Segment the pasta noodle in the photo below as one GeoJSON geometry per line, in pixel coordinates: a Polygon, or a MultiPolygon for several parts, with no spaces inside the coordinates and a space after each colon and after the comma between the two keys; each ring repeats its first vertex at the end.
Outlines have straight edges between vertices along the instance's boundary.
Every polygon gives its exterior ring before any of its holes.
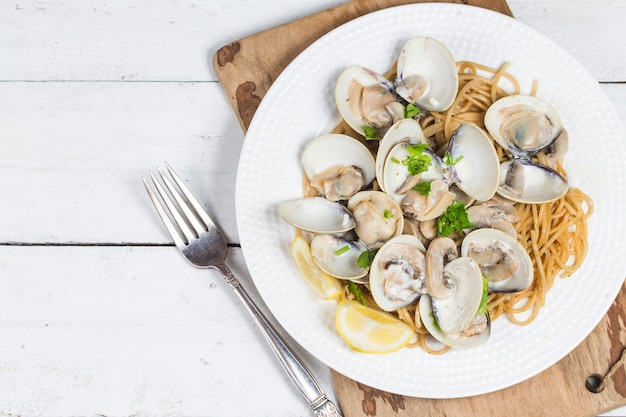
{"type": "MultiPolygon", "coordinates": [[[[587,220],[593,212],[593,203],[590,197],[577,188],[571,188],[563,197],[555,201],[542,204],[514,204],[520,220],[515,224],[517,237],[531,257],[534,270],[534,279],[531,288],[519,293],[491,293],[488,298],[489,313],[492,321],[504,315],[516,325],[526,325],[533,321],[544,304],[547,292],[551,289],[557,277],[569,277],[580,267],[587,253],[587,220]]],[[[516,79],[507,72],[508,62],[496,69],[472,62],[458,62],[459,80],[459,91],[453,105],[446,112],[430,112],[419,119],[426,138],[438,149],[445,149],[452,134],[462,122],[471,122],[484,129],[484,114],[492,103],[503,96],[520,93],[520,86],[516,79]],[[504,83],[511,85],[507,91],[500,85],[504,83]]],[[[418,336],[416,342],[409,346],[419,346],[430,353],[443,353],[451,348],[436,349],[428,345],[428,332],[415,315],[416,304],[395,311],[398,317],[414,328],[418,336]]],[[[343,122],[332,132],[347,134],[361,140],[360,136],[343,122]]],[[[498,144],[493,143],[502,162],[508,158],[507,154],[498,144]]],[[[364,141],[375,153],[376,141],[364,141]]],[[[395,68],[385,74],[390,79],[395,79],[395,68]]],[[[536,95],[538,85],[535,80],[530,95],[536,95]]],[[[559,164],[555,169],[565,176],[564,168],[559,164]]],[[[347,289],[341,299],[353,297],[347,289]]],[[[539,162],[544,163],[542,155],[538,155],[539,162]]],[[[375,305],[370,298],[369,303],[375,305]]]]}

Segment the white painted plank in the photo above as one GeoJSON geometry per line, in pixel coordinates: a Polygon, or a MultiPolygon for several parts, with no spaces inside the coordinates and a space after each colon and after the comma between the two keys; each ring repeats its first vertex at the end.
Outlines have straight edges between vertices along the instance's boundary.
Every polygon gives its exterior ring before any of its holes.
{"type": "MultiPolygon", "coordinates": [[[[0,127],[2,138],[0,158],[0,188],[5,194],[0,201],[0,235],[3,242],[67,243],[167,243],[171,241],[157,218],[141,182],[142,177],[166,160],[174,166],[213,215],[230,242],[238,242],[234,201],[235,174],[244,137],[217,83],[0,83],[0,127]]],[[[604,90],[626,123],[626,84],[602,84],[604,90]]]]}
{"type": "Polygon", "coordinates": [[[230,42],[342,3],[337,0],[318,0],[314,2],[294,2],[290,0],[242,0],[231,2],[220,0],[186,0],[100,1],[66,1],[62,0],[38,1],[19,0],[14,2],[0,2],[0,63],[0,80],[113,80],[122,81],[151,80],[182,81],[215,80],[211,66],[211,58],[217,49],[230,42]]]}
{"type": "MultiPolygon", "coordinates": [[[[54,80],[185,81],[216,80],[210,62],[216,50],[227,43],[292,20],[343,3],[337,0],[319,0],[315,2],[294,2],[290,0],[248,0],[225,2],[219,0],[181,1],[168,0],[124,2],[120,1],[83,2],[54,0],[45,2],[20,0],[15,2],[0,2],[0,80],[54,80]]],[[[579,59],[597,80],[604,81],[626,81],[626,45],[622,40],[622,29],[626,16],[625,2],[610,0],[580,1],[509,0],[509,4],[516,18],[550,37],[579,59]]]]}
{"type": "MultiPolygon", "coordinates": [[[[178,415],[217,416],[309,416],[310,411],[280,366],[263,338],[228,286],[214,271],[198,270],[188,266],[173,247],[0,247],[0,337],[0,415],[51,416],[106,415],[110,417],[137,415],[164,416],[178,415]]],[[[255,300],[259,300],[245,268],[240,250],[232,249],[227,261],[255,300]]],[[[330,395],[334,397],[328,370],[299,347],[294,345],[330,395]]]]}
{"type": "Polygon", "coordinates": [[[626,1],[562,1],[535,1],[509,0],[510,7],[515,17],[550,38],[570,53],[599,81],[626,81],[626,44],[623,40],[624,36],[624,23],[626,19],[626,1]]]}
{"type": "Polygon", "coordinates": [[[2,138],[0,157],[0,187],[6,197],[0,200],[0,235],[5,242],[151,242],[162,243],[171,241],[160,225],[140,179],[166,160],[179,170],[179,174],[190,181],[193,189],[231,241],[237,241],[234,215],[234,188],[238,159],[243,140],[243,135],[217,83],[0,83],[0,127],[2,138]]]}

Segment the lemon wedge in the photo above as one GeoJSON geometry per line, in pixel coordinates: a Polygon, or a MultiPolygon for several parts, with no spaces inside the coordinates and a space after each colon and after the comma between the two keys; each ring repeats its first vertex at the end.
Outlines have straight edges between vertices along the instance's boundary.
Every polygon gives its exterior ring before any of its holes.
{"type": "Polygon", "coordinates": [[[354,300],[349,300],[339,303],[336,314],[336,326],[339,333],[349,346],[356,351],[368,353],[386,353],[396,351],[407,345],[414,336],[414,330],[404,322],[388,313],[365,306],[354,300]]]}
{"type": "Polygon", "coordinates": [[[301,236],[297,236],[292,242],[290,246],[291,254],[304,280],[311,288],[318,297],[326,300],[336,298],[342,293],[342,286],[339,280],[323,271],[316,264],[311,254],[310,244],[301,236]]]}

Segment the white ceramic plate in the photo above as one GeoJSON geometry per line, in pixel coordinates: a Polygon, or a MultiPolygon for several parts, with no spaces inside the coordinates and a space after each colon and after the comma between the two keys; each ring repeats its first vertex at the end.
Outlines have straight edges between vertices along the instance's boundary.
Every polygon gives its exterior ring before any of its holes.
{"type": "Polygon", "coordinates": [[[622,215],[626,190],[623,158],[626,153],[625,131],[615,111],[595,80],[564,50],[546,37],[514,19],[484,9],[452,4],[417,4],[387,9],[364,16],[339,27],[313,44],[294,60],[275,82],[263,100],[249,128],[240,160],[236,188],[237,219],[242,248],[253,280],[265,302],[280,323],[299,344],[331,368],[361,383],[393,393],[417,397],[448,398],[476,395],[501,389],[532,377],[564,357],[589,334],[607,311],[621,286],[626,268],[623,251],[626,246],[626,216],[622,215]],[[301,279],[288,252],[295,231],[280,218],[277,207],[281,201],[302,196],[300,154],[307,142],[330,129],[337,119],[333,96],[334,80],[345,67],[356,64],[381,72],[390,68],[405,41],[415,36],[432,36],[448,46],[456,60],[471,60],[495,67],[511,60],[510,72],[521,82],[522,92],[529,92],[534,78],[539,80],[539,96],[553,104],[561,114],[570,136],[570,151],[565,164],[572,183],[592,196],[597,208],[590,221],[589,254],[583,266],[574,276],[556,283],[537,319],[529,326],[519,328],[503,317],[493,324],[491,340],[485,346],[469,351],[455,350],[441,356],[430,355],[419,349],[406,349],[390,354],[378,355],[357,353],[348,348],[334,329],[335,301],[318,300],[301,279]]]}

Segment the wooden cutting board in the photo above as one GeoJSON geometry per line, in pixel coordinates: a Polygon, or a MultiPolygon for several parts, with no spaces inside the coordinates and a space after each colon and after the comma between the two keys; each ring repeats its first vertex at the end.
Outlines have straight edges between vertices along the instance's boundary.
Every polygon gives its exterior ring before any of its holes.
{"type": "MultiPolygon", "coordinates": [[[[445,416],[452,417],[505,417],[561,416],[573,417],[594,416],[603,412],[626,405],[626,366],[620,361],[626,342],[626,288],[625,284],[608,312],[594,331],[573,351],[558,363],[542,373],[522,383],[493,393],[461,399],[427,399],[402,396],[381,391],[356,382],[331,370],[338,400],[346,417],[402,417],[406,416],[435,417],[445,416]],[[589,376],[605,376],[611,368],[613,372],[605,380],[604,389],[597,394],[585,388],[589,376]]],[[[300,52],[325,33],[358,16],[387,7],[422,2],[402,0],[353,0],[341,5],[275,28],[235,41],[219,49],[213,57],[214,70],[245,133],[259,104],[273,82],[281,72],[300,52]]],[[[490,9],[509,15],[513,15],[504,0],[459,0],[449,2],[473,5],[490,9]]]]}

